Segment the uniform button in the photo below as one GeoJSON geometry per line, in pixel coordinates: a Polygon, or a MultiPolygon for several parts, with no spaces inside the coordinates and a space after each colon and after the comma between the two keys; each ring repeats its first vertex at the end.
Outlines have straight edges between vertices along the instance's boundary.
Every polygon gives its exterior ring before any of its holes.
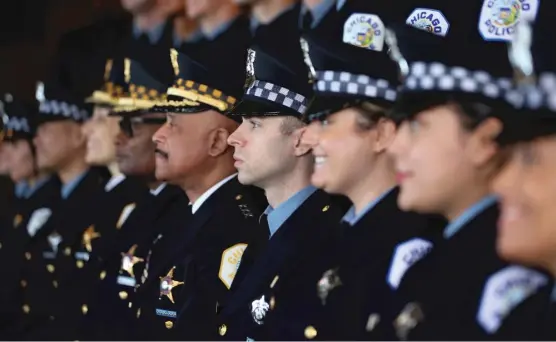
{"type": "Polygon", "coordinates": [[[120,299],[124,300],[128,298],[128,293],[125,291],[120,291],[119,294],[120,299]]]}
{"type": "Polygon", "coordinates": [[[304,334],[307,339],[314,339],[317,335],[317,330],[312,326],[307,326],[305,329],[304,334]]]}
{"type": "Polygon", "coordinates": [[[221,336],[225,336],[227,332],[227,326],[224,324],[222,324],[219,328],[219,335],[221,336]]]}
{"type": "Polygon", "coordinates": [[[141,315],[141,309],[140,307],[137,311],[136,316],[138,319],[141,315]]]}
{"type": "Polygon", "coordinates": [[[67,256],[69,256],[71,253],[71,249],[70,247],[66,247],[64,250],[64,254],[67,256]]]}
{"type": "Polygon", "coordinates": [[[106,275],[106,271],[102,271],[100,274],[100,279],[103,280],[105,279],[106,275]]]}
{"type": "Polygon", "coordinates": [[[78,260],[76,261],[76,265],[79,269],[83,268],[84,264],[82,260],[78,260]]]}
{"type": "Polygon", "coordinates": [[[49,263],[46,267],[49,273],[53,273],[55,270],[55,269],[54,265],[50,264],[49,263]]]}
{"type": "Polygon", "coordinates": [[[2,247],[2,243],[0,241],[0,250],[2,247]]]}
{"type": "Polygon", "coordinates": [[[24,305],[23,305],[22,309],[24,313],[28,314],[30,311],[30,306],[26,304],[24,305]]]}
{"type": "Polygon", "coordinates": [[[274,287],[278,281],[279,280],[279,276],[277,275],[276,275],[270,285],[270,288],[274,288],[274,287]]]}
{"type": "Polygon", "coordinates": [[[273,295],[270,299],[269,305],[271,310],[273,310],[275,306],[276,303],[275,298],[273,295]]]}
{"type": "Polygon", "coordinates": [[[169,321],[166,321],[165,323],[165,327],[168,329],[172,329],[173,327],[173,322],[169,321]]]}
{"type": "Polygon", "coordinates": [[[325,212],[329,210],[330,206],[328,205],[326,205],[326,206],[322,208],[322,212],[325,212]]]}
{"type": "Polygon", "coordinates": [[[26,280],[21,280],[20,283],[21,287],[24,288],[28,285],[27,284],[26,280]]]}
{"type": "Polygon", "coordinates": [[[28,261],[29,260],[31,259],[31,253],[29,252],[25,252],[25,257],[28,261]]]}
{"type": "Polygon", "coordinates": [[[129,302],[128,304],[128,308],[130,308],[131,310],[132,306],[132,302],[129,302]]]}
{"type": "Polygon", "coordinates": [[[88,312],[88,306],[84,304],[81,308],[83,315],[86,315],[88,312]]]}
{"type": "Polygon", "coordinates": [[[58,283],[55,279],[52,283],[54,288],[58,288],[58,283]]]}
{"type": "Polygon", "coordinates": [[[237,200],[241,200],[242,199],[242,195],[240,194],[239,194],[234,198],[237,200]]]}
{"type": "Polygon", "coordinates": [[[380,321],[380,317],[378,314],[374,313],[369,316],[366,326],[366,331],[369,332],[373,331],[374,329],[380,321]]]}

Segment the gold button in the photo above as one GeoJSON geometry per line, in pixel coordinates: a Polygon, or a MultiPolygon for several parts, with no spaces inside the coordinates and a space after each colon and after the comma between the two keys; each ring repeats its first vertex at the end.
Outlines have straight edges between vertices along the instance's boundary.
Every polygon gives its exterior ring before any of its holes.
{"type": "Polygon", "coordinates": [[[129,302],[128,304],[128,308],[130,308],[131,310],[132,306],[132,302],[129,302]]]}
{"type": "Polygon", "coordinates": [[[240,194],[239,194],[234,198],[237,200],[241,200],[242,199],[242,195],[240,194]]]}
{"type": "Polygon", "coordinates": [[[329,210],[330,206],[328,205],[326,205],[326,206],[322,208],[322,212],[325,212],[329,210]]]}
{"type": "Polygon", "coordinates": [[[100,274],[100,279],[103,280],[105,279],[106,275],[106,271],[102,271],[100,274]]]}
{"type": "Polygon", "coordinates": [[[46,267],[49,273],[53,273],[55,270],[55,269],[54,265],[50,264],[49,263],[46,267]]]}
{"type": "Polygon", "coordinates": [[[221,336],[225,336],[227,332],[227,326],[224,324],[222,324],[219,328],[219,335],[221,336]]]}
{"type": "Polygon", "coordinates": [[[307,339],[314,339],[317,335],[317,330],[312,326],[307,326],[305,329],[304,334],[307,339]]]}
{"type": "Polygon", "coordinates": [[[165,327],[168,329],[172,329],[173,327],[173,322],[169,321],[166,321],[165,323],[165,327]]]}
{"type": "Polygon", "coordinates": [[[26,280],[21,280],[20,283],[21,287],[24,288],[28,285],[27,284],[26,280]]]}
{"type": "Polygon", "coordinates": [[[128,293],[125,291],[120,291],[119,294],[120,299],[124,300],[128,298],[128,293]]]}
{"type": "Polygon", "coordinates": [[[275,306],[276,302],[275,303],[275,298],[273,295],[270,299],[270,303],[269,303],[271,311],[272,310],[273,310],[275,306]]]}
{"type": "Polygon", "coordinates": [[[141,309],[140,307],[137,311],[136,316],[138,319],[141,315],[141,309]]]}
{"type": "Polygon", "coordinates": [[[86,315],[88,312],[88,306],[84,304],[81,308],[83,315],[86,315]]]}
{"type": "Polygon", "coordinates": [[[70,247],[66,247],[64,250],[64,254],[67,256],[69,256],[71,253],[71,249],[70,247]]]}
{"type": "Polygon", "coordinates": [[[58,288],[58,283],[55,279],[52,283],[54,288],[58,288]]]}
{"type": "Polygon", "coordinates": [[[30,308],[29,305],[25,304],[22,308],[24,313],[28,314],[30,312],[30,308]]]}
{"type": "Polygon", "coordinates": [[[31,253],[29,252],[25,252],[25,257],[28,261],[29,260],[31,259],[31,253]]]}
{"type": "Polygon", "coordinates": [[[82,260],[78,260],[76,261],[76,265],[79,269],[83,268],[84,264],[82,260]]]}

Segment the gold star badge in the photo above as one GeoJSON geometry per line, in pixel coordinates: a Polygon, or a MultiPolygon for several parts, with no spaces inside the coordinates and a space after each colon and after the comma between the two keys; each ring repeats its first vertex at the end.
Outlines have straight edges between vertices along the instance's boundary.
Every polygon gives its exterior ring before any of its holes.
{"type": "Polygon", "coordinates": [[[98,238],[102,235],[101,234],[95,231],[95,229],[94,225],[92,225],[88,228],[87,228],[83,235],[82,242],[88,252],[92,252],[92,247],[91,243],[94,239],[98,238]]]}
{"type": "Polygon", "coordinates": [[[160,277],[160,297],[165,296],[174,304],[175,303],[173,297],[172,292],[173,288],[184,284],[184,282],[177,281],[173,280],[173,275],[175,267],[175,265],[168,273],[165,277],[160,277]]]}
{"type": "Polygon", "coordinates": [[[144,259],[142,258],[137,257],[134,255],[137,248],[137,244],[136,244],[132,246],[131,247],[127,253],[121,253],[122,257],[121,270],[127,272],[130,276],[135,277],[134,274],[134,265],[136,264],[144,261],[144,259]]]}

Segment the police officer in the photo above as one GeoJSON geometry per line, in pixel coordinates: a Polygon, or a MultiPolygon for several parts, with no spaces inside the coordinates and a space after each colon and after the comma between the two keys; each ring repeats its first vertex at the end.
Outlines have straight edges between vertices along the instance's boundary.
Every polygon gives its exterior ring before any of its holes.
{"type": "MultiPolygon", "coordinates": [[[[498,225],[497,249],[500,255],[506,259],[538,266],[548,270],[554,279],[555,271],[553,253],[554,240],[552,236],[554,217],[551,201],[553,181],[551,175],[554,169],[553,159],[554,137],[556,130],[555,109],[550,100],[556,91],[556,87],[551,83],[555,78],[555,51],[553,46],[546,43],[553,39],[555,34],[551,14],[555,10],[553,2],[541,2],[534,24],[524,20],[519,23],[516,34],[511,44],[509,56],[515,70],[515,77],[521,95],[516,103],[518,110],[512,120],[504,120],[504,127],[498,141],[505,146],[514,145],[511,157],[501,173],[496,177],[493,188],[500,197],[501,213],[498,225]]],[[[545,296],[535,295],[526,300],[526,304],[529,309],[528,315],[511,316],[503,322],[502,328],[517,326],[521,332],[516,338],[535,340],[551,340],[555,338],[554,329],[554,310],[556,299],[554,292],[549,300],[545,296]]]]}
{"type": "Polygon", "coordinates": [[[90,339],[130,339],[133,334],[135,313],[131,311],[129,305],[132,301],[136,284],[139,284],[142,275],[140,265],[145,263],[148,259],[147,251],[152,241],[172,222],[185,222],[190,214],[180,209],[189,202],[182,190],[176,187],[157,181],[154,176],[155,163],[152,136],[166,120],[163,114],[153,113],[148,109],[164,98],[163,94],[173,79],[173,72],[168,51],[135,44],[128,52],[131,57],[122,60],[123,68],[120,75],[124,78],[123,93],[114,97],[116,104],[110,116],[120,119],[120,131],[116,139],[116,154],[119,169],[126,175],[140,181],[151,190],[150,195],[146,198],[138,200],[123,210],[120,217],[128,217],[115,223],[117,233],[111,237],[111,243],[102,245],[96,256],[98,260],[97,272],[91,283],[95,284],[95,280],[100,279],[99,290],[88,299],[86,315],[82,315],[80,338],[90,339]]]}
{"type": "Polygon", "coordinates": [[[20,303],[14,298],[13,293],[20,287],[20,273],[23,260],[21,256],[26,245],[40,228],[40,224],[37,220],[41,212],[52,210],[58,200],[60,185],[58,178],[41,171],[37,168],[34,149],[32,141],[36,130],[36,108],[10,94],[5,94],[2,100],[3,114],[6,119],[4,141],[7,156],[7,160],[10,165],[10,176],[16,184],[16,198],[15,209],[2,231],[2,237],[0,241],[0,259],[3,263],[5,278],[0,289],[0,300],[2,304],[2,329],[14,323],[11,316],[14,312],[18,312],[20,303]]]}
{"type": "MultiPolygon", "coordinates": [[[[406,274],[398,291],[404,302],[393,321],[397,336],[402,339],[519,339],[525,336],[522,325],[509,326],[502,324],[510,317],[527,320],[526,300],[537,293],[548,297],[551,290],[548,277],[541,272],[500,260],[495,247],[499,211],[497,198],[491,194],[490,183],[498,172],[505,157],[496,144],[495,137],[500,133],[504,116],[511,112],[511,106],[506,99],[511,93],[511,69],[507,61],[505,44],[491,40],[512,39],[492,32],[485,24],[496,12],[505,18],[509,9],[497,3],[492,8],[491,3],[444,3],[440,1],[416,1],[411,8],[394,20],[391,50],[405,77],[402,92],[395,111],[405,119],[391,148],[401,183],[401,189],[398,204],[405,210],[440,214],[450,221],[443,231],[444,239],[424,258],[415,264],[406,274]]],[[[518,18],[525,19],[533,8],[524,6],[518,18]]],[[[546,319],[539,309],[534,319],[546,319]]]]}
{"type": "Polygon", "coordinates": [[[219,317],[218,332],[225,340],[266,339],[261,330],[267,325],[267,319],[275,305],[275,298],[269,295],[273,288],[278,285],[295,287],[313,271],[304,266],[305,261],[327,254],[329,241],[336,239],[339,220],[347,208],[341,200],[334,201],[328,194],[318,190],[309,183],[314,164],[314,160],[311,154],[311,146],[301,141],[307,125],[301,120],[313,94],[308,78],[308,72],[299,43],[299,30],[297,25],[301,5],[275,1],[267,4],[254,3],[252,21],[255,34],[247,68],[254,73],[241,103],[233,109],[231,116],[242,116],[243,122],[227,141],[235,148],[234,158],[240,182],[257,186],[264,190],[269,204],[261,219],[261,241],[255,241],[248,246],[244,254],[232,288],[233,294],[227,303],[220,303],[222,307],[219,317]],[[265,12],[258,9],[266,5],[275,12],[265,12]],[[278,38],[281,42],[280,47],[274,43],[278,38]]]}

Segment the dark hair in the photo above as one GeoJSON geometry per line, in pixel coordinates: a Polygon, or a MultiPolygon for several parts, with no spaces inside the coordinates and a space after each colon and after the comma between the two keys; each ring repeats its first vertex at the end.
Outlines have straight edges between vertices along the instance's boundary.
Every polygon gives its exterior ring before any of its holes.
{"type": "Polygon", "coordinates": [[[357,128],[361,130],[368,130],[373,129],[380,120],[388,117],[389,109],[376,105],[370,102],[362,102],[355,108],[358,114],[356,121],[357,128]]]}
{"type": "Polygon", "coordinates": [[[472,131],[478,127],[485,119],[492,116],[492,107],[486,104],[477,102],[455,102],[451,102],[454,106],[459,117],[461,123],[464,129],[468,131],[472,131]]]}

